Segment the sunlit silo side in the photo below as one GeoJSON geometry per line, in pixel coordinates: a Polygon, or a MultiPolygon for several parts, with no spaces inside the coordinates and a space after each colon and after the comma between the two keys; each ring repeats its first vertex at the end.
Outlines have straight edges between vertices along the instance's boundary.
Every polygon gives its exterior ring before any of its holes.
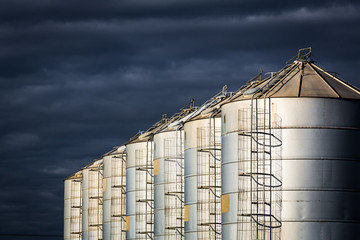
{"type": "Polygon", "coordinates": [[[167,121],[164,119],[152,126],[149,130],[144,133],[140,133],[133,137],[126,145],[127,160],[126,163],[126,239],[153,239],[154,235],[154,198],[153,165],[153,134],[167,121]]]}
{"type": "Polygon", "coordinates": [[[64,209],[65,213],[64,230],[64,239],[68,239],[81,240],[81,233],[82,229],[81,224],[81,207],[82,205],[81,190],[82,172],[80,171],[75,174],[64,180],[65,186],[65,205],[64,209]]]}
{"type": "Polygon", "coordinates": [[[83,176],[82,181],[82,240],[95,240],[102,239],[102,224],[103,220],[102,213],[103,215],[102,202],[103,202],[102,195],[102,180],[103,182],[102,173],[102,158],[85,167],[82,171],[83,176]]]}
{"type": "Polygon", "coordinates": [[[184,109],[170,118],[160,131],[154,134],[154,219],[154,231],[155,239],[171,239],[178,240],[184,238],[184,133],[182,127],[183,122],[188,115],[193,112],[193,106],[191,105],[189,109],[184,109]]]}
{"type": "Polygon", "coordinates": [[[221,239],[221,201],[220,197],[221,193],[221,132],[220,105],[228,98],[225,90],[208,101],[196,111],[192,115],[184,124],[185,142],[185,151],[184,155],[185,161],[185,169],[184,173],[185,179],[185,204],[184,208],[185,234],[185,239],[221,239]]]}
{"type": "Polygon", "coordinates": [[[71,180],[69,179],[65,179],[64,184],[64,234],[64,240],[69,240],[70,238],[70,222],[71,208],[70,204],[71,200],[71,180]]]}
{"type": "Polygon", "coordinates": [[[322,69],[309,60],[309,52],[300,51],[297,60],[288,65],[268,79],[254,84],[252,88],[222,106],[222,147],[222,197],[227,208],[223,209],[222,220],[223,239],[283,239],[325,240],[332,239],[354,239],[360,225],[360,208],[358,204],[360,200],[360,183],[357,179],[360,156],[357,147],[360,137],[360,91],[322,69]]]}
{"type": "Polygon", "coordinates": [[[126,239],[126,220],[125,222],[126,214],[126,155],[125,146],[121,146],[116,148],[103,156],[103,226],[103,240],[117,240],[126,239]]]}

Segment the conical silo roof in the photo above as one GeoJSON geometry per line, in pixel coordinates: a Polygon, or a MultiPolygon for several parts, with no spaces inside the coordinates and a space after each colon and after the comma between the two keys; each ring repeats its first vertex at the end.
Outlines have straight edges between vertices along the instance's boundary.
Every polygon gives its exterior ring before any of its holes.
{"type": "Polygon", "coordinates": [[[220,92],[210,99],[208,100],[200,107],[195,111],[187,116],[184,120],[183,118],[184,122],[192,120],[196,120],[201,119],[218,116],[220,113],[220,106],[228,100],[229,100],[232,93],[226,91],[228,86],[224,86],[221,92],[220,92]]]}
{"type": "Polygon", "coordinates": [[[161,126],[163,127],[156,132],[161,132],[176,130],[179,126],[181,126],[185,119],[193,113],[196,109],[194,106],[194,100],[192,100],[189,106],[184,108],[180,109],[180,112],[174,114],[166,123],[161,126]]]}
{"type": "Polygon", "coordinates": [[[360,93],[359,89],[340,79],[334,75],[320,67],[311,61],[294,61],[293,63],[288,65],[276,73],[271,77],[262,81],[247,91],[245,91],[243,95],[239,96],[236,100],[248,99],[253,97],[257,98],[264,97],[280,98],[303,97],[337,98],[344,99],[360,99],[360,93]]]}
{"type": "Polygon", "coordinates": [[[144,132],[140,131],[127,142],[123,145],[131,144],[129,143],[144,142],[151,141],[154,134],[163,128],[163,126],[167,123],[168,119],[167,120],[166,115],[164,115],[162,119],[151,126],[148,130],[144,132]]]}

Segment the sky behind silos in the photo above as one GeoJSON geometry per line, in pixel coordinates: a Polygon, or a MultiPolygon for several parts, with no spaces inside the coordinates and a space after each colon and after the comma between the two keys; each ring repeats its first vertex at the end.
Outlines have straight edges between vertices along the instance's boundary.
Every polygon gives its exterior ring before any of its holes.
{"type": "MultiPolygon", "coordinates": [[[[7,234],[62,235],[63,213],[63,179],[114,147],[125,142],[140,129],[145,130],[161,118],[164,113],[171,115],[194,99],[197,106],[218,92],[227,83],[229,91],[235,91],[262,68],[264,72],[278,71],[301,48],[311,46],[313,50],[313,57],[321,67],[339,73],[341,78],[359,87],[360,83],[357,72],[360,65],[360,4],[356,1],[269,1],[163,0],[85,1],[51,0],[0,0],[0,152],[1,156],[0,239],[40,239],[39,237],[3,236],[7,234]]],[[[61,239],[49,236],[42,239],[61,239]]]]}

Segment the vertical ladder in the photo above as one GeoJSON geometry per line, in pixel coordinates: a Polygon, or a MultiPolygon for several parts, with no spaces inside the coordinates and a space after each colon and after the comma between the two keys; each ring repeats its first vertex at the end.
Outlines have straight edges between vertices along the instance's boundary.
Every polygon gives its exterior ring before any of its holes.
{"type": "MultiPolygon", "coordinates": [[[[89,200],[93,200],[96,201],[96,220],[95,222],[89,221],[89,227],[93,227],[97,228],[96,232],[98,240],[102,240],[102,224],[103,220],[102,215],[102,207],[103,203],[102,190],[102,184],[103,176],[102,172],[103,168],[103,164],[102,163],[97,166],[91,167],[89,170],[89,180],[92,181],[96,182],[96,195],[90,195],[89,200]]],[[[91,190],[89,191],[93,191],[95,190],[91,190]]]]}
{"type": "Polygon", "coordinates": [[[184,207],[184,188],[183,184],[184,172],[184,167],[183,142],[182,138],[181,131],[177,131],[175,138],[170,138],[164,139],[164,148],[165,157],[164,161],[165,167],[165,197],[165,215],[166,221],[165,223],[166,239],[179,239],[179,240],[184,238],[184,215],[183,211],[184,207]]]}
{"type": "Polygon", "coordinates": [[[279,229],[281,226],[281,189],[282,184],[281,179],[281,136],[275,132],[281,131],[279,121],[282,121],[274,114],[270,114],[270,99],[263,99],[263,106],[260,106],[258,99],[252,99],[251,109],[239,110],[239,190],[238,212],[239,220],[238,229],[240,235],[246,239],[259,240],[271,240],[280,239],[279,229]],[[276,126],[276,129],[272,129],[272,125],[276,126]],[[272,116],[277,119],[272,120],[272,116]]]}
{"type": "Polygon", "coordinates": [[[81,239],[81,228],[82,230],[81,221],[82,217],[81,219],[82,211],[81,213],[82,205],[82,200],[81,202],[82,196],[81,185],[82,179],[80,178],[76,178],[71,181],[71,216],[70,221],[71,221],[70,225],[70,229],[71,239],[81,239]],[[73,221],[78,223],[77,227],[72,224],[73,221]],[[72,219],[76,217],[76,219],[72,219]]]}
{"type": "Polygon", "coordinates": [[[125,239],[126,233],[125,227],[126,225],[126,162],[125,153],[121,153],[112,157],[112,175],[111,173],[112,178],[111,182],[112,184],[111,189],[112,187],[111,206],[111,218],[115,219],[110,221],[116,223],[116,233],[111,233],[116,239],[119,234],[121,239],[125,239]]]}
{"type": "Polygon", "coordinates": [[[152,161],[153,151],[152,146],[148,145],[152,143],[146,142],[146,149],[140,149],[135,151],[136,165],[136,206],[136,227],[137,225],[136,233],[140,239],[153,239],[154,232],[153,228],[154,222],[153,216],[154,202],[154,193],[153,188],[154,184],[153,173],[153,165],[152,161]]]}
{"type": "Polygon", "coordinates": [[[216,127],[215,126],[215,119],[210,119],[209,127],[202,127],[197,129],[197,182],[198,194],[197,202],[198,200],[197,214],[199,231],[198,232],[198,239],[221,239],[221,170],[221,129],[216,127]]]}

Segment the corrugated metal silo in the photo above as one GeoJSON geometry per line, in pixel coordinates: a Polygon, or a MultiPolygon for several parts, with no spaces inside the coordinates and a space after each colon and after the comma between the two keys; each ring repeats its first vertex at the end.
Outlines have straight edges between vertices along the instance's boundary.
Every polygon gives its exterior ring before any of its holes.
{"type": "Polygon", "coordinates": [[[182,124],[184,120],[193,110],[192,104],[189,109],[184,109],[170,118],[160,131],[154,134],[154,219],[154,233],[155,239],[183,239],[184,233],[184,148],[184,132],[182,128],[182,124]]]}
{"type": "Polygon", "coordinates": [[[81,230],[82,232],[81,223],[81,200],[82,202],[81,195],[81,190],[82,172],[80,171],[68,178],[64,180],[65,186],[65,202],[64,211],[65,215],[64,228],[64,239],[70,239],[81,240],[81,230]]]}
{"type": "Polygon", "coordinates": [[[184,124],[185,140],[185,151],[184,155],[185,161],[185,204],[184,208],[185,234],[185,239],[221,239],[221,213],[220,209],[221,181],[221,134],[220,105],[228,98],[224,88],[223,91],[208,101],[196,111],[192,115],[184,124]]]}
{"type": "Polygon", "coordinates": [[[103,182],[102,173],[102,158],[85,167],[82,171],[83,178],[82,179],[82,240],[97,240],[102,239],[102,221],[103,223],[102,212],[103,214],[102,205],[103,201],[102,196],[102,180],[103,182]]]}
{"type": "Polygon", "coordinates": [[[153,239],[154,235],[154,198],[153,165],[153,135],[167,120],[163,119],[154,125],[144,133],[140,132],[131,139],[126,145],[127,160],[126,163],[126,239],[153,239]]]}
{"type": "Polygon", "coordinates": [[[355,239],[360,225],[360,208],[358,204],[360,200],[360,183],[357,179],[360,156],[357,147],[360,140],[360,94],[359,90],[319,67],[309,60],[310,49],[300,50],[297,59],[265,81],[254,83],[252,88],[222,106],[222,140],[223,144],[222,161],[223,239],[301,239],[308,240],[355,239]]]}
{"type": "Polygon", "coordinates": [[[103,229],[103,240],[119,240],[127,238],[125,230],[126,224],[125,217],[126,219],[126,155],[125,146],[121,146],[111,151],[103,156],[103,229]]]}

